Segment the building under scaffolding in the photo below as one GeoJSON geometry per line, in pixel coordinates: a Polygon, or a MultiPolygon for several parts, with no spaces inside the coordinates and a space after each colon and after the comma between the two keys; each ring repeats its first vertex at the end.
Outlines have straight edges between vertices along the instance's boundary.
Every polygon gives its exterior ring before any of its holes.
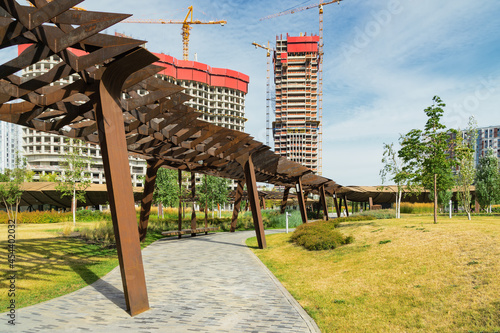
{"type": "Polygon", "coordinates": [[[277,35],[275,58],[275,83],[276,95],[275,118],[273,129],[275,152],[280,155],[305,166],[318,173],[318,137],[319,133],[318,106],[318,71],[319,57],[318,48],[319,36],[304,36],[292,37],[287,34],[285,38],[277,35]]]}

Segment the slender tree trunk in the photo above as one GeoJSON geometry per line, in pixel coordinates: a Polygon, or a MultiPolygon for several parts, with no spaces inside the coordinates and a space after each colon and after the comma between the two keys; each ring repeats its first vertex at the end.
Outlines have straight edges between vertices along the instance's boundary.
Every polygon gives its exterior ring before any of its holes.
{"type": "Polygon", "coordinates": [[[72,205],[73,219],[73,223],[75,227],[76,225],[76,189],[73,189],[73,194],[72,205]]]}
{"type": "Polygon", "coordinates": [[[17,225],[18,213],[19,206],[19,202],[16,202],[16,210],[14,218],[14,224],[17,225]]]}
{"type": "Polygon", "coordinates": [[[401,195],[402,193],[401,189],[398,189],[398,192],[396,200],[396,218],[399,219],[400,219],[400,211],[401,195]]]}
{"type": "Polygon", "coordinates": [[[205,210],[204,208],[205,216],[205,228],[207,228],[208,224],[208,206],[206,201],[205,204],[205,210]]]}
{"type": "Polygon", "coordinates": [[[438,203],[437,192],[437,174],[434,174],[434,224],[437,224],[437,207],[438,203]]]}

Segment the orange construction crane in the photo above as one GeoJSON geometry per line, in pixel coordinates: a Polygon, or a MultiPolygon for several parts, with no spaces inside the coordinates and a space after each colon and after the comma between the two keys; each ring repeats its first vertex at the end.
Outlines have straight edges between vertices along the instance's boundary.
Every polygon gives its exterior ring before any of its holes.
{"type": "Polygon", "coordinates": [[[128,19],[121,22],[124,23],[138,23],[161,24],[182,24],[182,32],[181,34],[183,38],[183,60],[188,60],[189,56],[189,40],[191,25],[196,24],[219,24],[223,26],[228,22],[225,20],[211,21],[207,21],[193,20],[193,5],[188,8],[188,13],[183,21],[177,20],[161,20],[163,19],[155,20],[140,20],[128,19]]]}
{"type": "Polygon", "coordinates": [[[270,61],[271,53],[275,51],[274,50],[270,48],[270,44],[268,40],[267,47],[254,42],[251,44],[255,46],[255,48],[261,48],[267,50],[267,71],[266,94],[266,145],[270,147],[270,136],[269,134],[271,130],[270,121],[270,104],[271,100],[270,73],[270,61]]]}
{"type": "Polygon", "coordinates": [[[334,3],[339,3],[343,0],[331,0],[307,6],[291,9],[261,18],[260,21],[284,15],[291,14],[305,10],[318,7],[319,9],[319,51],[318,86],[318,118],[319,122],[318,143],[318,174],[321,175],[322,173],[322,106],[323,90],[322,92],[323,85],[322,78],[323,56],[323,45],[324,47],[323,38],[323,6],[334,3]]]}

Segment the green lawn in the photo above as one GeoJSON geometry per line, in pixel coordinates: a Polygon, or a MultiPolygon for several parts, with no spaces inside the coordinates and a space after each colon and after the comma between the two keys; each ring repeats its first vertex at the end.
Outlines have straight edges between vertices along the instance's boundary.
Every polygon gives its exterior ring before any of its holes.
{"type": "MultiPolygon", "coordinates": [[[[323,332],[500,332],[500,243],[500,217],[476,217],[471,221],[459,217],[451,219],[440,217],[437,225],[433,224],[432,216],[405,216],[400,220],[381,220],[341,223],[338,229],[346,235],[354,235],[355,243],[333,250],[312,252],[289,243],[290,234],[267,235],[268,248],[264,250],[253,250],[314,319],[323,332]]],[[[254,238],[247,241],[249,246],[257,246],[254,238]]]]}
{"type": "MultiPolygon", "coordinates": [[[[116,249],[111,249],[87,243],[80,239],[71,237],[62,237],[63,229],[73,223],[52,223],[50,224],[22,224],[18,226],[16,233],[16,258],[15,267],[17,271],[16,282],[16,307],[20,308],[42,302],[74,291],[92,283],[109,272],[118,265],[116,249]]],[[[0,242],[0,270],[6,273],[9,269],[7,259],[7,225],[0,225],[0,232],[3,236],[0,242]]],[[[0,312],[5,312],[10,299],[7,292],[10,283],[5,273],[0,281],[0,312]]],[[[162,236],[152,232],[141,246],[145,247],[162,236]]],[[[92,222],[77,223],[77,227],[91,226],[97,224],[92,222]]]]}

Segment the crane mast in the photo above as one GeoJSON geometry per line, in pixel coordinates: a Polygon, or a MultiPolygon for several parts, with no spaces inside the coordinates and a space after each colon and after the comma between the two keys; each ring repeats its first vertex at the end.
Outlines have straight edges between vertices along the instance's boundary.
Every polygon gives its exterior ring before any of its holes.
{"type": "Polygon", "coordinates": [[[270,109],[271,95],[270,72],[270,60],[271,54],[274,50],[270,48],[270,44],[268,40],[267,47],[259,44],[255,42],[251,43],[257,48],[261,48],[267,50],[267,66],[266,89],[266,145],[271,147],[270,142],[270,134],[271,130],[270,121],[270,109]]]}

